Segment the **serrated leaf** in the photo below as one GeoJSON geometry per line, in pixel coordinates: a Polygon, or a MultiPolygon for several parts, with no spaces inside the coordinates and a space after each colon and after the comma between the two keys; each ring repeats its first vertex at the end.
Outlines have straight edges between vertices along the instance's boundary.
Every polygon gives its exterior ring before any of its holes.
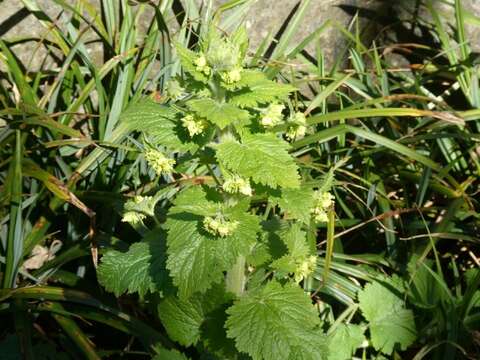
{"type": "Polygon", "coordinates": [[[271,203],[278,205],[285,214],[286,218],[291,219],[297,219],[306,224],[310,223],[311,216],[310,212],[314,203],[313,190],[309,187],[304,186],[297,189],[282,189],[279,196],[274,194],[270,196],[271,203]]]}
{"type": "Polygon", "coordinates": [[[269,103],[287,98],[290,93],[296,90],[296,88],[287,84],[283,84],[268,80],[261,80],[253,84],[234,93],[230,99],[230,103],[240,107],[256,107],[260,105],[269,103]]]}
{"type": "Polygon", "coordinates": [[[260,266],[273,259],[278,259],[287,254],[288,250],[281,236],[288,227],[288,223],[285,221],[280,221],[278,217],[274,217],[269,220],[262,222],[262,235],[257,242],[252,250],[248,259],[249,263],[255,266],[260,266]]]}
{"type": "Polygon", "coordinates": [[[359,325],[351,324],[340,324],[329,338],[328,344],[329,350],[328,360],[350,360],[356,349],[361,346],[365,338],[363,334],[363,330],[359,325]]]}
{"type": "Polygon", "coordinates": [[[128,251],[123,253],[115,250],[107,251],[102,258],[97,270],[97,274],[99,283],[118,297],[124,293],[133,293],[137,292],[141,297],[145,296],[148,292],[161,292],[166,290],[171,286],[168,273],[165,268],[165,262],[166,258],[165,249],[165,237],[164,232],[160,229],[155,229],[146,236],[142,242],[131,245],[128,251]]]}
{"type": "Polygon", "coordinates": [[[226,323],[227,331],[227,336],[233,338],[238,350],[249,354],[254,360],[301,359],[318,360],[325,355],[325,347],[323,335],[319,329],[320,323],[318,315],[310,301],[309,296],[305,294],[303,290],[292,284],[288,284],[282,287],[279,283],[272,281],[261,289],[248,293],[227,310],[229,316],[226,323]]]}
{"type": "Polygon", "coordinates": [[[208,77],[203,73],[197,70],[194,62],[197,56],[195,52],[188,49],[176,42],[175,46],[179,59],[184,71],[188,72],[194,79],[203,83],[208,83],[208,77]]]}
{"type": "Polygon", "coordinates": [[[205,216],[211,216],[221,209],[222,204],[212,201],[207,200],[207,195],[203,188],[199,186],[193,186],[181,192],[176,198],[174,202],[175,206],[169,210],[169,214],[182,213],[189,213],[194,215],[205,216]]]}
{"type": "Polygon", "coordinates": [[[223,286],[219,285],[211,289],[205,294],[187,299],[180,299],[174,296],[170,296],[161,301],[158,307],[159,316],[170,338],[185,346],[195,345],[201,337],[201,326],[207,319],[208,314],[230,299],[225,292],[223,286]]]}
{"type": "Polygon", "coordinates": [[[301,230],[301,225],[298,223],[294,223],[291,227],[280,233],[281,238],[287,247],[288,253],[280,258],[272,262],[271,267],[277,270],[280,270],[286,273],[293,273],[297,270],[299,265],[306,260],[311,255],[306,240],[306,233],[301,230]]]}
{"type": "MultiPolygon", "coordinates": [[[[403,300],[391,290],[382,284],[376,282],[367,284],[363,290],[359,292],[358,296],[360,308],[364,316],[369,322],[369,326],[372,344],[376,350],[379,350],[386,354],[391,354],[396,347],[400,349],[404,350],[416,340],[416,331],[413,312],[405,308],[403,300]]],[[[393,283],[392,288],[396,289],[398,284],[394,284],[390,279],[389,282],[393,283]]]]}
{"type": "Polygon", "coordinates": [[[246,87],[251,87],[255,85],[256,84],[263,83],[268,80],[264,73],[258,70],[247,69],[243,69],[241,74],[241,78],[237,85],[239,88],[246,87]]]}
{"type": "Polygon", "coordinates": [[[231,139],[219,144],[217,148],[216,156],[221,165],[245,178],[251,177],[255,182],[270,186],[274,188],[278,186],[286,188],[298,188],[300,184],[298,170],[294,160],[288,152],[289,144],[277,137],[273,134],[267,133],[265,134],[244,135],[242,142],[231,139]]]}
{"type": "Polygon", "coordinates": [[[175,117],[176,111],[170,107],[156,103],[153,99],[145,98],[131,105],[121,114],[120,121],[128,125],[131,130],[136,130],[140,131],[145,130],[145,124],[151,126],[158,122],[162,123],[164,119],[169,120],[173,120],[175,117]]]}
{"type": "Polygon", "coordinates": [[[234,105],[226,103],[219,103],[211,99],[205,98],[203,99],[197,99],[189,101],[187,105],[191,110],[195,112],[201,117],[205,118],[212,123],[216,125],[221,129],[223,129],[232,124],[236,126],[244,126],[248,124],[249,120],[249,112],[241,109],[234,105]]]}
{"type": "Polygon", "coordinates": [[[186,298],[195,292],[203,292],[211,287],[211,285],[223,279],[223,271],[229,270],[239,256],[248,254],[256,239],[256,235],[260,228],[258,217],[246,212],[245,205],[241,203],[233,207],[220,209],[223,213],[227,214],[230,220],[238,222],[238,226],[230,236],[224,237],[216,237],[205,231],[203,227],[204,216],[200,215],[203,210],[208,211],[218,206],[215,202],[207,200],[205,191],[195,188],[190,188],[181,193],[174,202],[175,206],[171,208],[166,224],[168,231],[167,243],[168,247],[168,254],[167,267],[170,271],[174,283],[179,289],[179,295],[186,298]],[[187,206],[187,200],[192,202],[192,206],[187,206]]]}
{"type": "Polygon", "coordinates": [[[328,353],[328,347],[325,335],[320,328],[318,328],[311,331],[306,332],[301,345],[294,346],[287,360],[318,360],[327,359],[328,353]]]}
{"type": "Polygon", "coordinates": [[[143,132],[156,144],[164,146],[175,151],[193,151],[197,149],[198,145],[190,140],[184,129],[176,121],[177,112],[171,108],[157,103],[150,99],[144,99],[128,107],[126,111],[121,116],[121,121],[127,124],[131,131],[139,131],[143,132]]]}

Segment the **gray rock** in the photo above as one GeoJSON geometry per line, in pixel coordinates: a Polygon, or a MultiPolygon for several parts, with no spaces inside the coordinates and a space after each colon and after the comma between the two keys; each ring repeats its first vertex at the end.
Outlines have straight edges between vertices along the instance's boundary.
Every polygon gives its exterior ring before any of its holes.
{"type": "MultiPolygon", "coordinates": [[[[363,42],[368,46],[371,40],[375,38],[379,29],[376,22],[372,20],[372,14],[382,15],[392,9],[403,16],[408,16],[405,10],[413,7],[417,0],[400,0],[392,6],[390,1],[360,0],[312,0],[306,15],[293,39],[293,44],[299,43],[302,39],[328,20],[344,27],[349,27],[357,7],[361,8],[369,16],[359,16],[362,30],[363,42]]],[[[251,37],[251,45],[254,50],[269,33],[276,34],[299,2],[290,0],[257,0],[246,17],[246,24],[251,37]]],[[[35,17],[24,10],[21,0],[9,0],[1,3],[0,22],[0,34],[2,38],[11,41],[26,37],[46,38],[48,31],[35,17]]],[[[323,33],[317,42],[309,46],[308,50],[313,54],[318,46],[326,56],[327,64],[331,64],[343,54],[346,47],[346,38],[336,26],[329,26],[323,33]]],[[[29,70],[36,70],[41,66],[48,52],[45,46],[38,47],[35,43],[19,44],[14,47],[15,53],[29,70]]],[[[39,5],[51,18],[56,20],[61,28],[65,28],[66,16],[60,13],[60,6],[56,5],[53,0],[37,0],[39,5]]],[[[480,32],[478,27],[468,25],[467,33],[475,50],[480,50],[480,32]]],[[[480,0],[463,0],[463,6],[474,14],[480,17],[480,0]]],[[[436,5],[443,14],[442,18],[447,22],[454,21],[451,6],[443,5],[437,0],[436,5]]],[[[93,58],[100,62],[102,58],[99,47],[92,46],[90,50],[93,58]]],[[[152,16],[148,11],[142,21],[146,24],[152,16]]],[[[53,66],[51,60],[47,60],[43,67],[53,66]]],[[[217,4],[226,0],[216,0],[217,4]]],[[[99,1],[90,0],[98,5],[99,1]]],[[[74,4],[75,0],[70,0],[70,4],[74,4]]]]}

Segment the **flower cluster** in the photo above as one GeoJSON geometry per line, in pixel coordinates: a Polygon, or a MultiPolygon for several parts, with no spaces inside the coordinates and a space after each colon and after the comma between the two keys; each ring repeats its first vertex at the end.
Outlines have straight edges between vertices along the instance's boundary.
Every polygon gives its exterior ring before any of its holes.
{"type": "Polygon", "coordinates": [[[296,270],[295,273],[294,279],[297,283],[301,281],[313,272],[316,267],[316,263],[317,259],[314,255],[310,256],[304,261],[299,264],[298,265],[296,270]]]}
{"type": "Polygon", "coordinates": [[[224,191],[228,193],[240,193],[247,196],[251,196],[252,194],[252,189],[250,185],[250,183],[248,179],[247,180],[235,175],[231,177],[226,179],[222,186],[224,191]]]}
{"type": "Polygon", "coordinates": [[[205,123],[207,122],[202,119],[198,119],[193,116],[194,115],[188,114],[181,119],[183,127],[187,129],[190,136],[191,137],[202,133],[205,129],[207,124],[205,123]]]}
{"type": "Polygon", "coordinates": [[[280,104],[271,104],[265,109],[263,113],[263,117],[261,119],[261,124],[265,127],[273,127],[281,123],[283,119],[282,111],[285,109],[285,106],[280,104]]]}
{"type": "Polygon", "coordinates": [[[305,115],[301,112],[297,112],[289,119],[288,123],[288,127],[285,134],[286,138],[290,140],[299,139],[303,138],[305,135],[307,127],[306,126],[306,119],[305,115]]]}
{"type": "Polygon", "coordinates": [[[149,196],[143,197],[145,196],[136,196],[132,199],[127,201],[124,207],[127,211],[124,213],[121,222],[127,222],[131,224],[137,224],[143,221],[146,217],[146,215],[139,211],[143,208],[146,208],[152,199],[153,198],[149,196]]]}
{"type": "Polygon", "coordinates": [[[208,66],[206,57],[201,53],[200,53],[198,57],[194,60],[194,65],[196,66],[196,70],[203,73],[208,76],[211,72],[211,68],[208,66]]]}
{"type": "Polygon", "coordinates": [[[238,221],[229,221],[221,216],[212,217],[208,216],[204,218],[203,225],[205,230],[215,236],[225,237],[232,235],[238,226],[238,221]]]}
{"type": "Polygon", "coordinates": [[[175,160],[168,158],[161,152],[157,150],[153,149],[147,149],[144,154],[145,158],[149,164],[155,171],[159,175],[163,173],[169,173],[173,171],[173,167],[175,164],[175,160]]]}
{"type": "Polygon", "coordinates": [[[327,212],[329,208],[333,205],[334,196],[328,192],[324,192],[316,191],[314,194],[314,206],[311,212],[314,218],[318,222],[328,222],[328,217],[327,212]]]}
{"type": "Polygon", "coordinates": [[[225,83],[230,85],[239,82],[241,79],[241,70],[243,70],[239,67],[238,67],[226,72],[221,73],[221,77],[224,82],[225,83]]]}

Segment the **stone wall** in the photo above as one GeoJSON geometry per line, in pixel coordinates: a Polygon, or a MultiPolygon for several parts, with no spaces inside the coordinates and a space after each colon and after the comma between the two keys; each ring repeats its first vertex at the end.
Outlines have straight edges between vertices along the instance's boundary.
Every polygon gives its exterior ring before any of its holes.
{"type": "MultiPolygon", "coordinates": [[[[382,28],[389,27],[385,23],[389,19],[384,17],[392,13],[401,17],[408,18],[410,10],[415,6],[416,0],[312,0],[310,8],[295,37],[294,44],[298,42],[327,20],[330,20],[344,27],[348,27],[357,9],[361,9],[359,18],[363,33],[363,39],[366,44],[375,37],[382,28]],[[383,16],[383,24],[373,20],[383,16]]],[[[246,23],[251,36],[251,44],[254,49],[269,32],[277,33],[298,3],[294,0],[257,0],[246,17],[246,23]]],[[[28,13],[24,8],[21,0],[8,0],[1,3],[0,20],[0,36],[4,39],[11,40],[27,36],[34,36],[41,37],[45,35],[46,29],[42,27],[36,18],[28,13]]],[[[334,27],[329,27],[322,35],[319,43],[329,63],[333,62],[345,48],[345,39],[339,30],[334,27]]],[[[22,61],[31,70],[39,66],[45,50],[32,47],[31,45],[19,45],[15,47],[16,54],[22,61]]],[[[58,20],[60,24],[64,24],[65,18],[59,17],[60,6],[55,5],[54,0],[37,0],[41,8],[51,17],[58,20]]],[[[476,49],[480,49],[480,27],[469,26],[467,30],[472,44],[476,49]]],[[[462,0],[464,7],[480,17],[480,0],[462,0]]],[[[451,8],[436,0],[436,5],[442,13],[442,18],[446,21],[454,20],[451,8]]],[[[92,48],[94,58],[101,58],[101,54],[95,54],[96,48],[92,48]]],[[[217,0],[216,3],[222,3],[226,0],[217,0]]],[[[100,0],[89,0],[94,4],[100,0]]],[[[69,0],[73,5],[75,0],[69,0]]],[[[315,46],[310,46],[312,52],[315,46]]]]}

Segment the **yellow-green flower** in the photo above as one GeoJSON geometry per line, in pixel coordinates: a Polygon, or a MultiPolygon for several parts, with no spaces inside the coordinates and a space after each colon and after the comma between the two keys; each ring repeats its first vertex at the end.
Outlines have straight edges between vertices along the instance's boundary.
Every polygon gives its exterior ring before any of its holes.
{"type": "Polygon", "coordinates": [[[315,199],[319,205],[320,206],[323,208],[327,209],[328,208],[333,204],[334,197],[331,193],[327,192],[320,192],[316,191],[314,197],[315,195],[315,199]]]}
{"type": "Polygon", "coordinates": [[[202,119],[196,119],[193,115],[189,114],[188,114],[181,119],[183,127],[187,129],[190,136],[191,137],[200,134],[205,130],[206,126],[206,122],[202,119]]]}
{"type": "Polygon", "coordinates": [[[235,69],[225,72],[224,71],[221,75],[222,80],[227,84],[231,84],[230,85],[240,81],[241,79],[241,68],[233,68],[235,69]]]}
{"type": "Polygon", "coordinates": [[[129,211],[125,213],[124,213],[121,221],[124,222],[126,222],[132,224],[136,224],[142,222],[146,217],[146,215],[138,212],[133,211],[129,211]]]}
{"type": "Polygon", "coordinates": [[[309,275],[315,270],[317,257],[312,255],[298,265],[297,269],[296,269],[294,278],[297,283],[301,281],[309,275]]]}
{"type": "Polygon", "coordinates": [[[265,127],[273,127],[281,123],[283,119],[282,111],[285,109],[285,106],[280,104],[270,104],[269,107],[264,110],[264,113],[262,118],[261,119],[261,124],[265,127]]]}
{"type": "Polygon", "coordinates": [[[225,237],[232,235],[238,226],[238,221],[229,221],[220,216],[212,217],[208,216],[204,218],[203,225],[205,230],[215,236],[225,237]]]}
{"type": "Polygon", "coordinates": [[[252,194],[252,189],[250,185],[250,183],[248,179],[244,179],[236,175],[233,176],[228,178],[225,181],[222,186],[223,190],[229,193],[239,193],[243,194],[247,196],[251,196],[252,194]]]}
{"type": "Polygon", "coordinates": [[[159,175],[163,173],[171,173],[175,164],[175,160],[168,158],[161,152],[157,150],[153,149],[147,149],[144,154],[145,158],[149,164],[155,171],[159,175]]]}
{"type": "Polygon", "coordinates": [[[288,140],[300,139],[304,137],[306,133],[307,128],[306,125],[306,119],[305,115],[301,112],[296,112],[291,118],[288,122],[288,126],[287,130],[285,134],[288,140]]]}
{"type": "Polygon", "coordinates": [[[328,213],[327,215],[328,210],[333,204],[334,196],[328,192],[315,191],[314,196],[314,205],[311,211],[314,218],[317,222],[328,222],[328,213]]]}
{"type": "Polygon", "coordinates": [[[211,68],[208,65],[206,57],[201,53],[200,53],[198,57],[194,60],[194,65],[196,66],[196,70],[203,73],[208,76],[211,72],[211,68]]]}

